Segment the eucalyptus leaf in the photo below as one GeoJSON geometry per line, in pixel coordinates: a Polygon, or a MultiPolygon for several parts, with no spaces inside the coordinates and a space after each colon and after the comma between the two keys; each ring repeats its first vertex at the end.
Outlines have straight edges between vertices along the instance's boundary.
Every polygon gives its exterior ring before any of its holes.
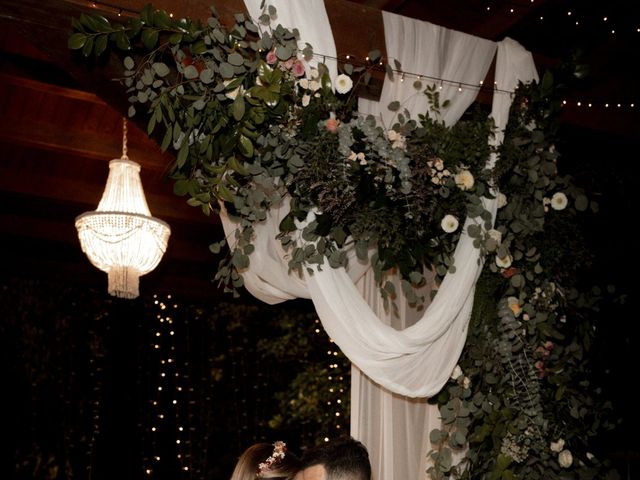
{"type": "Polygon", "coordinates": [[[160,77],[164,77],[169,74],[170,70],[168,66],[164,63],[160,62],[156,62],[152,64],[152,67],[156,74],[160,77]]]}
{"type": "Polygon", "coordinates": [[[239,54],[234,52],[229,55],[227,59],[228,63],[235,66],[243,65],[244,61],[244,57],[243,56],[239,54]]]}
{"type": "Polygon", "coordinates": [[[189,80],[193,80],[199,78],[199,73],[197,69],[194,65],[188,65],[184,70],[184,74],[185,78],[189,80]]]}

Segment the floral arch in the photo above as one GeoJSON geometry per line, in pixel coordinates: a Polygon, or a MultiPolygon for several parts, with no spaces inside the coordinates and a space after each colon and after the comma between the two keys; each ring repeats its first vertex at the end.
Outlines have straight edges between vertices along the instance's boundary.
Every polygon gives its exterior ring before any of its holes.
{"type": "MultiPolygon", "coordinates": [[[[510,39],[498,45],[428,24],[417,35],[446,39],[451,48],[441,62],[461,52],[454,65],[477,61],[465,79],[451,77],[445,67],[440,75],[411,76],[398,59],[385,65],[394,98],[387,108],[357,102],[357,89],[384,60],[372,51],[367,65],[338,64],[321,34],[312,48],[302,24],[281,25],[295,17],[295,1],[286,10],[247,2],[251,18],[238,13],[233,26],[224,27],[214,11],[206,24],[173,18],[148,6],[126,25],[116,25],[99,16],[80,16],[68,45],[86,55],[101,55],[110,45],[135,52],[124,57],[124,84],[131,103],[129,115],[147,115],[148,133],[159,137],[163,149],[174,149],[177,157],[171,171],[177,193],[207,214],[220,211],[228,238],[211,246],[217,252],[228,242],[232,247],[215,276],[232,291],[245,285],[254,296],[271,303],[297,297],[311,297],[329,334],[360,370],[387,390],[410,397],[435,397],[441,420],[422,447],[429,452],[428,474],[433,478],[590,478],[605,469],[589,451],[588,438],[603,413],[589,407],[578,360],[585,350],[574,334],[582,329],[576,307],[583,299],[553,257],[548,236],[568,231],[575,213],[596,207],[557,167],[553,119],[560,105],[554,101],[551,75],[538,82],[529,53],[510,39]],[[498,56],[493,112],[464,113],[472,102],[497,48],[498,56]],[[389,324],[409,304],[421,319],[400,331],[378,320],[386,315],[389,324]],[[369,307],[380,302],[377,315],[369,307]]],[[[387,15],[389,33],[408,30],[404,20],[387,15]]],[[[315,0],[304,8],[321,8],[315,0]]]]}

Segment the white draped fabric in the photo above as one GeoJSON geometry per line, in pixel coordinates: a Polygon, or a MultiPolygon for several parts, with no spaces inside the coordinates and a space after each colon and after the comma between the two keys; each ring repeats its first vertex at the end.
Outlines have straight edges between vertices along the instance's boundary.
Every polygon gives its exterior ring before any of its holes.
{"type": "MultiPolygon", "coordinates": [[[[347,356],[372,382],[356,370],[352,384],[352,434],[363,441],[370,450],[376,480],[399,480],[423,478],[428,433],[437,418],[437,412],[427,410],[424,402],[401,397],[423,398],[437,393],[447,380],[462,350],[473,303],[474,286],[480,272],[479,253],[466,234],[462,234],[454,255],[457,272],[445,276],[436,296],[419,318],[413,319],[405,314],[405,305],[401,304],[401,316],[395,325],[381,308],[377,288],[363,265],[352,256],[349,269],[333,269],[327,266],[311,275],[305,272],[302,279],[288,272],[286,255],[276,238],[280,221],[289,210],[287,200],[270,212],[266,221],[256,227],[255,250],[250,257],[250,268],[242,273],[248,290],[256,297],[271,304],[298,297],[311,298],[326,331],[347,356]]],[[[475,97],[477,90],[463,87],[460,93],[455,82],[476,85],[485,77],[496,47],[495,43],[433,25],[385,13],[384,19],[389,56],[401,60],[404,70],[454,81],[442,85],[441,100],[451,99],[451,106],[440,113],[446,124],[454,124],[475,97]]],[[[302,39],[312,44],[316,51],[329,54],[323,45],[332,36],[323,1],[306,1],[304,10],[294,7],[302,2],[279,0],[270,2],[278,8],[278,21],[285,26],[299,28],[302,39]],[[309,15],[310,7],[324,10],[324,15],[309,15]],[[313,31],[321,41],[313,44],[307,33],[313,31]],[[287,21],[281,20],[287,11],[287,21]]],[[[496,79],[498,90],[513,90],[518,80],[527,81],[537,77],[530,54],[514,41],[508,39],[498,44],[496,79]]],[[[415,113],[427,111],[426,100],[403,90],[401,83],[411,86],[414,81],[384,84],[380,106],[362,102],[361,109],[380,113],[383,124],[390,128],[392,120],[385,106],[392,100],[401,100],[406,108],[415,113]]],[[[492,113],[499,130],[506,125],[511,98],[509,94],[495,94],[492,113]]],[[[233,248],[235,224],[223,212],[221,216],[226,234],[233,248]]],[[[261,0],[245,0],[253,17],[261,0]]],[[[496,210],[495,200],[486,200],[485,205],[493,214],[496,210]]],[[[499,135],[492,141],[499,142],[503,137],[499,135]]],[[[466,219],[464,230],[472,220],[466,219]]]]}

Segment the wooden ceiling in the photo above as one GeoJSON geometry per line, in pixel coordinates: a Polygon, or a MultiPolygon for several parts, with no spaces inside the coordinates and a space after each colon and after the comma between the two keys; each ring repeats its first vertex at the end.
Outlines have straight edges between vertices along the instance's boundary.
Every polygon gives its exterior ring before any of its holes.
{"type": "MultiPolygon", "coordinates": [[[[110,79],[115,77],[112,63],[90,66],[76,62],[65,46],[71,18],[83,11],[99,11],[109,16],[141,10],[146,0],[112,0],[106,3],[77,0],[0,0],[0,231],[3,249],[3,271],[13,275],[48,276],[106,289],[106,275],[93,268],[81,252],[74,225],[75,216],[96,207],[104,187],[110,159],[121,156],[121,116],[126,106],[120,86],[110,79]]],[[[495,40],[511,35],[535,53],[538,64],[557,65],[564,55],[560,48],[554,49],[555,27],[541,29],[538,19],[546,16],[561,26],[560,18],[574,2],[563,0],[508,1],[490,0],[326,0],[339,52],[364,55],[371,49],[383,47],[380,10],[388,10],[495,40]]],[[[172,231],[169,248],[159,267],[141,280],[141,292],[169,291],[205,299],[220,295],[212,281],[217,261],[207,247],[223,235],[218,218],[205,216],[172,193],[172,186],[164,174],[172,159],[133,124],[128,139],[129,157],[142,165],[142,181],[152,214],[170,223],[172,231]]],[[[599,70],[587,89],[572,94],[588,98],[632,98],[634,83],[626,69],[608,67],[618,39],[608,38],[590,50],[591,59],[599,70]]],[[[586,115],[579,108],[567,108],[564,120],[581,127],[629,137],[639,135],[638,114],[625,108],[586,115]]],[[[161,1],[153,4],[185,16],[206,18],[208,0],[161,1]]],[[[242,9],[241,0],[213,1],[224,14],[242,9]]],[[[637,41],[624,50],[637,59],[637,41]]],[[[638,20],[637,7],[629,8],[633,15],[617,17],[638,20]]]]}

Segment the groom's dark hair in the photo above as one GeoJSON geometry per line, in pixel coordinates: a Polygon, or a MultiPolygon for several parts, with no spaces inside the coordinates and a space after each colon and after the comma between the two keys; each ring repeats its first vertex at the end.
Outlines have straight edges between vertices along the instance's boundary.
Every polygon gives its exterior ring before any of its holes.
{"type": "Polygon", "coordinates": [[[303,468],[319,465],[324,466],[327,474],[327,480],[371,480],[371,466],[367,449],[362,443],[350,437],[340,437],[307,450],[302,457],[303,468]]]}

